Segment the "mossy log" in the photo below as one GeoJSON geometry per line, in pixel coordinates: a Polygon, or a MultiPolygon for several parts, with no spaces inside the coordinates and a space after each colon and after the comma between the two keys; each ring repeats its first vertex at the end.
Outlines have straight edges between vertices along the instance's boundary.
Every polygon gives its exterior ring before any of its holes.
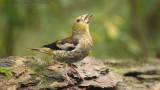
{"type": "Polygon", "coordinates": [[[118,82],[122,82],[123,80],[123,76],[118,75],[113,72],[109,68],[102,60],[98,60],[95,58],[91,57],[87,57],[83,60],[74,64],[73,66],[77,69],[82,77],[84,77],[85,81],[80,80],[74,73],[68,72],[70,77],[71,77],[75,85],[73,85],[69,84],[66,80],[65,81],[62,75],[64,72],[63,64],[55,62],[47,62],[38,58],[30,56],[23,56],[25,57],[19,56],[11,56],[13,57],[9,57],[0,59],[0,84],[1,90],[11,90],[30,89],[49,89],[53,90],[58,89],[83,89],[91,89],[95,88],[100,89],[108,89],[115,88],[118,82]]]}

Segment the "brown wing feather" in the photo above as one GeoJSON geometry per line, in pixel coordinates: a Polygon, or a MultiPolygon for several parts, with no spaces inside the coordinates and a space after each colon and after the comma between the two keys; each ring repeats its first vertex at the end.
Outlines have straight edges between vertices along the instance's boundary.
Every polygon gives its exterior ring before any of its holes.
{"type": "Polygon", "coordinates": [[[54,50],[65,50],[69,51],[75,49],[76,45],[80,44],[79,43],[78,40],[73,39],[72,37],[70,37],[60,40],[57,41],[47,45],[42,46],[45,47],[50,48],[54,50]]]}

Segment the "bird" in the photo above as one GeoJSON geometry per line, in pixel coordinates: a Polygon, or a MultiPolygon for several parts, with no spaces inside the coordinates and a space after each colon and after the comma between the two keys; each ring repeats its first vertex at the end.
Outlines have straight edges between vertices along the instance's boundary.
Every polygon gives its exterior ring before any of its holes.
{"type": "Polygon", "coordinates": [[[38,51],[43,53],[48,54],[55,60],[61,63],[64,63],[65,65],[65,70],[64,68],[65,75],[65,79],[70,83],[73,85],[75,84],[71,81],[71,79],[67,73],[67,68],[68,66],[72,68],[74,71],[74,73],[76,73],[80,79],[84,80],[84,78],[80,76],[80,75],[76,69],[71,65],[74,63],[83,60],[91,51],[93,44],[92,38],[90,34],[89,27],[89,23],[92,16],[92,14],[83,14],[85,15],[78,16],[74,21],[72,28],[72,35],[69,37],[59,40],[56,41],[50,44],[44,45],[43,47],[39,48],[31,48],[28,50],[33,50],[38,51]]]}

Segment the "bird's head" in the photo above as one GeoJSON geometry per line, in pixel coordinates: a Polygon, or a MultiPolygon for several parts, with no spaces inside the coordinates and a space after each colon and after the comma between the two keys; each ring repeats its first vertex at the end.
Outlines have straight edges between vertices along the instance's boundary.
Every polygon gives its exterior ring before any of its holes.
{"type": "Polygon", "coordinates": [[[89,32],[89,23],[92,16],[91,14],[85,14],[76,18],[73,24],[73,34],[82,34],[88,32],[89,32]]]}

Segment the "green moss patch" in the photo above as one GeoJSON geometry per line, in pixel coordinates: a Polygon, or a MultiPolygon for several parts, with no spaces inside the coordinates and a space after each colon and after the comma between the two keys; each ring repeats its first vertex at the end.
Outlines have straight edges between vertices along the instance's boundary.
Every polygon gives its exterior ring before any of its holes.
{"type": "Polygon", "coordinates": [[[12,76],[13,69],[9,68],[4,68],[0,67],[0,72],[1,74],[5,74],[8,78],[12,76]]]}

